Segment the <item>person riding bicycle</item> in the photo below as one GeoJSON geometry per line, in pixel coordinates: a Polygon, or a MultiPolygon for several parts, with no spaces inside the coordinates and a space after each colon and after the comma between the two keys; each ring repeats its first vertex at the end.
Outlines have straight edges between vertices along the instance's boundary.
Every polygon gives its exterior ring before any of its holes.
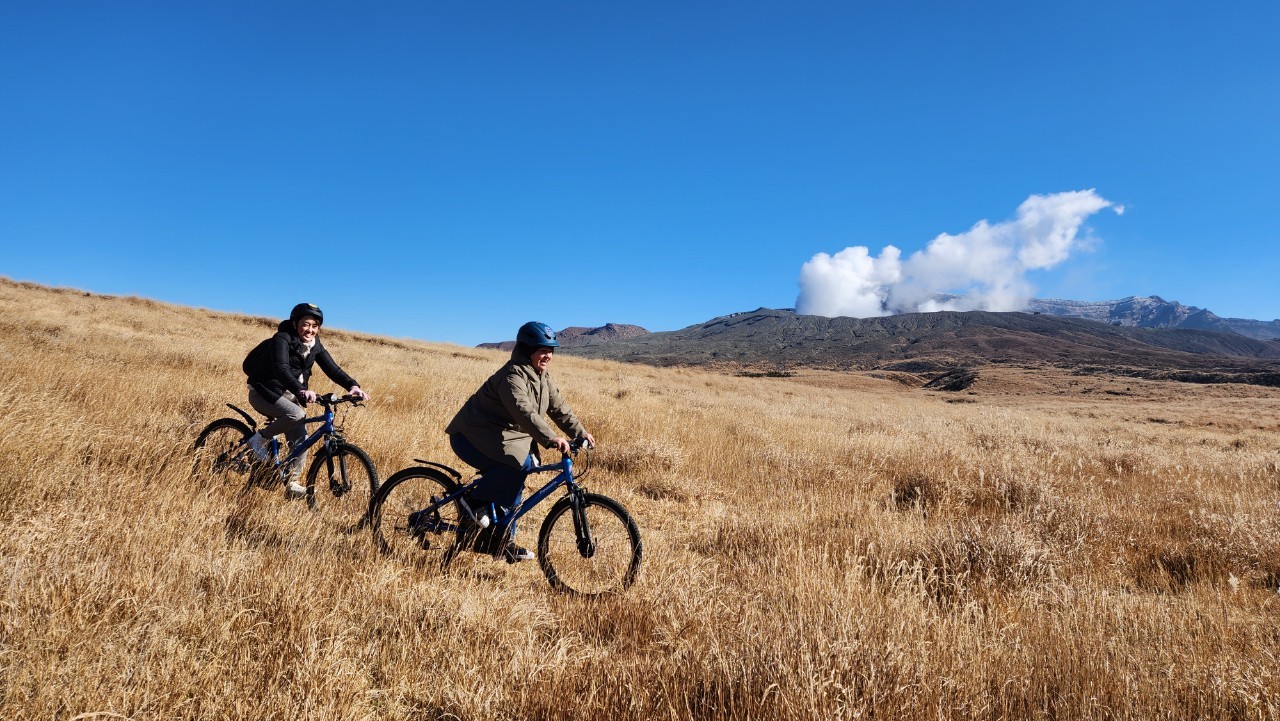
{"type": "MultiPolygon", "coordinates": [[[[244,360],[242,367],[247,376],[249,404],[256,410],[272,420],[246,440],[260,461],[270,460],[269,439],[280,433],[284,433],[291,448],[306,438],[304,405],[316,401],[317,394],[308,389],[308,382],[315,364],[334,382],[362,400],[369,397],[360,387],[333,359],[318,337],[324,316],[320,308],[310,303],[300,303],[293,308],[288,319],[280,323],[276,333],[256,346],[244,360]]],[[[306,456],[302,453],[286,470],[286,495],[292,497],[305,496],[306,488],[298,482],[306,456]]]]}
{"type": "MultiPolygon", "coordinates": [[[[538,463],[535,444],[569,453],[570,441],[557,433],[543,417],[548,415],[563,432],[594,447],[595,441],[564,400],[547,369],[558,344],[555,333],[547,324],[531,321],[520,327],[510,360],[488,379],[465,403],[446,427],[452,449],[459,458],[479,471],[482,477],[471,498],[479,510],[491,504],[510,510],[520,503],[526,476],[538,463]]],[[[510,562],[531,560],[535,555],[514,543],[514,524],[503,524],[499,523],[482,533],[476,549],[501,555],[510,562]]]]}

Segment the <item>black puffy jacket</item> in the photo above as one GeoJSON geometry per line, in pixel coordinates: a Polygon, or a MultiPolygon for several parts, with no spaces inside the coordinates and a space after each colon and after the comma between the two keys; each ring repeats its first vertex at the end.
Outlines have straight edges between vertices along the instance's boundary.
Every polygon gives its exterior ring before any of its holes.
{"type": "Polygon", "coordinates": [[[310,353],[304,357],[304,345],[292,322],[285,320],[280,323],[277,333],[257,345],[244,360],[242,367],[247,376],[249,385],[269,402],[275,402],[287,390],[299,396],[301,391],[306,389],[314,364],[318,363],[326,375],[335,383],[345,389],[358,385],[357,381],[346,374],[332,358],[318,337],[310,353]]]}

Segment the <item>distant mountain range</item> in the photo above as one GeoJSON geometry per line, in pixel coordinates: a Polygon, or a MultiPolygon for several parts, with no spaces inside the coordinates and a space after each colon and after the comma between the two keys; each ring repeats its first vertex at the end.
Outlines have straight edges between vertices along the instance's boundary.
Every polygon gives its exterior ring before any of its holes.
{"type": "Polygon", "coordinates": [[[676,331],[654,333],[576,349],[575,354],[664,365],[727,362],[750,364],[765,363],[848,368],[880,367],[889,362],[946,367],[978,362],[1047,361],[1062,359],[1074,362],[1175,366],[1202,366],[1196,356],[1213,356],[1247,360],[1280,360],[1280,342],[1256,340],[1232,333],[1186,329],[1152,329],[1110,325],[1082,319],[1029,313],[955,312],[914,313],[863,319],[801,315],[792,310],[765,309],[728,315],[676,331]]]}
{"type": "Polygon", "coordinates": [[[1232,333],[1181,328],[1140,328],[1039,313],[943,312],[906,314],[863,319],[798,315],[792,310],[761,309],[728,315],[676,331],[654,333],[572,349],[574,355],[657,365],[702,365],[761,370],[781,370],[806,367],[840,370],[881,370],[933,375],[957,368],[976,367],[992,363],[1043,364],[1136,376],[1200,382],[1239,382],[1280,386],[1280,340],[1262,341],[1232,333]]]}
{"type": "MultiPolygon", "coordinates": [[[[640,327],[612,324],[596,329],[570,328],[560,333],[561,344],[574,355],[656,365],[700,365],[772,371],[804,367],[843,370],[879,370],[931,375],[993,363],[1048,364],[1082,370],[1198,382],[1238,382],[1280,386],[1280,322],[1220,318],[1209,311],[1153,297],[1104,302],[1036,300],[1028,312],[933,312],[866,318],[804,316],[791,309],[761,309],[731,314],[675,331],[651,333],[640,327]]],[[[487,347],[510,347],[514,344],[482,344],[487,347]]]]}
{"type": "MultiPolygon", "coordinates": [[[[608,323],[603,326],[593,328],[581,327],[569,327],[557,332],[557,339],[563,348],[572,348],[586,346],[649,334],[649,331],[639,326],[623,324],[608,323]]],[[[500,342],[482,343],[477,347],[486,348],[493,348],[510,351],[516,346],[514,340],[500,342]]]]}
{"type": "MultiPolygon", "coordinates": [[[[1026,313],[1085,319],[1122,327],[1143,328],[1179,328],[1228,332],[1259,340],[1280,339],[1280,319],[1267,321],[1220,317],[1208,310],[1162,299],[1158,296],[1139,297],[1131,296],[1119,300],[1109,301],[1081,301],[1054,299],[1032,299],[1026,313]]],[[[650,332],[640,326],[610,323],[597,328],[569,327],[559,333],[560,342],[566,347],[576,347],[641,336],[650,332]]],[[[514,347],[514,340],[498,343],[482,343],[478,347],[510,349],[514,347]]]]}
{"type": "Polygon", "coordinates": [[[1033,300],[1027,312],[1057,316],[1082,318],[1125,327],[1152,328],[1182,328],[1231,332],[1259,340],[1280,339],[1280,319],[1267,321],[1219,317],[1211,311],[1192,306],[1186,306],[1176,301],[1166,301],[1158,296],[1140,297],[1131,296],[1120,300],[1095,302],[1064,300],[1033,300]]]}

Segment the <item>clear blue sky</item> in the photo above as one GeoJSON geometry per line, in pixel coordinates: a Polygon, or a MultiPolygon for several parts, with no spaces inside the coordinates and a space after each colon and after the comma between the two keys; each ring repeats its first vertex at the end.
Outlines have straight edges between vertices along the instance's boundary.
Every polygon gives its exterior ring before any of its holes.
{"type": "Polygon", "coordinates": [[[1005,221],[1028,196],[1090,189],[1126,209],[1089,218],[1096,247],[1032,278],[1038,296],[1094,300],[1155,294],[1233,317],[1277,319],[1280,260],[1280,3],[1128,2],[734,2],[109,2],[0,0],[0,276],[275,317],[302,299],[321,304],[334,327],[463,344],[509,338],[529,318],[559,327],[622,322],[668,331],[736,311],[795,305],[800,267],[815,254],[857,245],[918,250],[940,233],[961,233],[980,220],[1005,221]]]}

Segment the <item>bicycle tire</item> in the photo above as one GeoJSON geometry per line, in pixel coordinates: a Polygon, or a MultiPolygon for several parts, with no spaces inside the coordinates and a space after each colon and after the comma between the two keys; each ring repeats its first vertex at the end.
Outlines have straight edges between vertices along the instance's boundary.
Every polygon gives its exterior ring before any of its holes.
{"type": "Polygon", "coordinates": [[[243,440],[254,432],[242,421],[232,418],[221,418],[212,422],[201,431],[193,446],[193,474],[202,477],[211,477],[226,480],[243,481],[254,467],[252,452],[248,447],[242,445],[243,440]]]}
{"type": "Polygon", "coordinates": [[[464,513],[456,500],[427,515],[415,530],[410,528],[409,515],[433,505],[434,500],[457,490],[458,484],[446,474],[433,468],[411,467],[399,471],[388,478],[375,495],[370,510],[370,523],[376,548],[383,554],[405,562],[436,566],[441,570],[447,569],[461,546],[464,513]]]}
{"type": "Polygon", "coordinates": [[[558,501],[548,513],[539,531],[537,557],[543,573],[554,588],[579,595],[598,595],[624,590],[633,584],[639,572],[642,556],[642,546],[638,528],[628,512],[616,501],[600,494],[582,493],[580,499],[582,516],[585,520],[591,545],[580,544],[572,496],[567,496],[558,501]]]}
{"type": "Polygon", "coordinates": [[[343,442],[332,450],[322,449],[313,460],[306,477],[306,502],[311,509],[321,506],[344,518],[353,519],[353,528],[359,528],[367,523],[373,498],[380,487],[376,469],[366,452],[352,444],[343,442]]]}

